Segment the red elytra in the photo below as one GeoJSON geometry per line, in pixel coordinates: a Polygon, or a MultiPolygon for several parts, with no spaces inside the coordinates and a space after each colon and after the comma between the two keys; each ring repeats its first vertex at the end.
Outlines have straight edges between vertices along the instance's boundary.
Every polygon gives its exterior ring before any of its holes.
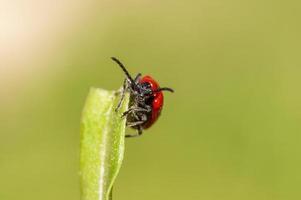
{"type": "Polygon", "coordinates": [[[173,92],[173,89],[166,87],[160,87],[158,83],[150,76],[145,76],[141,78],[141,74],[140,73],[133,79],[122,63],[116,58],[112,56],[112,60],[116,62],[121,68],[125,74],[126,78],[123,87],[121,98],[116,110],[118,110],[124,97],[125,92],[129,92],[130,96],[129,109],[123,113],[122,117],[126,116],[127,122],[127,126],[136,129],[139,133],[136,135],[126,135],[126,137],[133,137],[141,135],[143,130],[148,128],[152,126],[157,120],[161,113],[163,106],[163,100],[164,100],[162,91],[166,91],[173,92]]]}

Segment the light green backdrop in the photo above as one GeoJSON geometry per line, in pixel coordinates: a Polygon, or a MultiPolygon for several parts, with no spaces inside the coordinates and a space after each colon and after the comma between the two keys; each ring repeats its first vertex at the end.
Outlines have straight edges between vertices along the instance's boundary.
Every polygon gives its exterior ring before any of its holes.
{"type": "MultiPolygon", "coordinates": [[[[74,12],[62,12],[62,20],[58,17],[56,23],[63,21],[61,26],[49,26],[41,18],[42,32],[35,35],[42,37],[38,49],[33,52],[29,61],[13,62],[22,56],[19,51],[9,53],[12,59],[2,64],[0,104],[0,200],[26,199],[35,200],[79,200],[78,166],[79,162],[79,122],[82,107],[90,85],[114,90],[120,87],[124,77],[120,69],[109,59],[112,55],[120,58],[132,73],[152,74],[163,86],[173,87],[177,93],[165,95],[165,106],[159,121],[140,138],[126,140],[126,151],[124,163],[114,188],[114,200],[192,199],[221,200],[287,200],[300,199],[301,170],[301,92],[301,65],[300,52],[301,48],[300,3],[296,1],[239,1],[235,0],[225,1],[218,0],[208,1],[149,1],[97,1],[77,2],[74,12]]],[[[31,1],[27,7],[34,14],[36,2],[31,1]]],[[[30,54],[33,43],[23,44],[30,54]]],[[[54,13],[61,7],[50,2],[54,13]]],[[[68,8],[70,1],[61,6],[68,8]]],[[[46,6],[40,13],[48,11],[46,6]]]]}

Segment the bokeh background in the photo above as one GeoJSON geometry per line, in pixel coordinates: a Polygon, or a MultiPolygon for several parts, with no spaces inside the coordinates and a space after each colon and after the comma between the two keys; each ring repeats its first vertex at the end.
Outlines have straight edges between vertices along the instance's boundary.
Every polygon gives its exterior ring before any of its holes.
{"type": "Polygon", "coordinates": [[[163,86],[173,87],[177,93],[165,95],[165,106],[160,120],[140,138],[127,140],[124,163],[114,187],[114,200],[158,199],[259,200],[278,200],[301,199],[301,135],[301,95],[300,91],[301,77],[300,47],[301,43],[300,5],[299,1],[245,0],[212,0],[162,1],[140,0],[89,0],[85,1],[71,0],[56,1],[46,0],[1,0],[0,5],[0,200],[28,199],[33,200],[79,200],[79,124],[81,111],[90,86],[112,89],[120,88],[124,77],[120,69],[108,58],[115,56],[121,59],[132,73],[152,74],[163,86]]]}

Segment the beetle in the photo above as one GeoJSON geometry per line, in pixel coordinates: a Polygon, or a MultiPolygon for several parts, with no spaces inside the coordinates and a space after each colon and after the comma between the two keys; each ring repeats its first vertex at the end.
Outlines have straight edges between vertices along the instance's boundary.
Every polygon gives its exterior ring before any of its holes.
{"type": "Polygon", "coordinates": [[[142,135],[144,129],[151,127],[157,120],[161,113],[163,106],[164,100],[163,91],[175,92],[174,90],[168,87],[160,87],[157,81],[154,80],[151,76],[147,75],[142,77],[142,73],[138,73],[134,79],[131,76],[123,64],[115,57],[111,57],[112,60],[116,62],[123,71],[126,77],[124,81],[123,86],[121,93],[121,98],[116,108],[116,112],[119,109],[124,98],[126,92],[130,93],[129,109],[122,114],[122,117],[126,117],[127,121],[127,126],[137,130],[137,134],[126,135],[125,137],[134,137],[142,135]]]}

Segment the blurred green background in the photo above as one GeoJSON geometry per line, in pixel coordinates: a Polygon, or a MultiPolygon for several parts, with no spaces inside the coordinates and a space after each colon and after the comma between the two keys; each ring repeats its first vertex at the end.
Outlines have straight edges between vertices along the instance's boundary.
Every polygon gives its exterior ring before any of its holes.
{"type": "Polygon", "coordinates": [[[300,3],[296,1],[250,1],[192,0],[184,1],[116,0],[59,1],[43,0],[11,1],[5,0],[0,3],[0,186],[0,200],[31,199],[55,200],[79,199],[79,124],[81,112],[89,87],[94,86],[113,90],[121,87],[124,76],[120,69],[108,58],[115,56],[121,59],[132,73],[150,74],[164,86],[173,87],[177,93],[165,95],[165,106],[160,120],[140,138],[126,140],[126,151],[123,165],[114,188],[114,200],[155,199],[177,199],[239,200],[243,199],[276,200],[301,199],[300,185],[301,181],[301,135],[301,96],[300,89],[301,61],[300,56],[301,44],[300,3]]]}

